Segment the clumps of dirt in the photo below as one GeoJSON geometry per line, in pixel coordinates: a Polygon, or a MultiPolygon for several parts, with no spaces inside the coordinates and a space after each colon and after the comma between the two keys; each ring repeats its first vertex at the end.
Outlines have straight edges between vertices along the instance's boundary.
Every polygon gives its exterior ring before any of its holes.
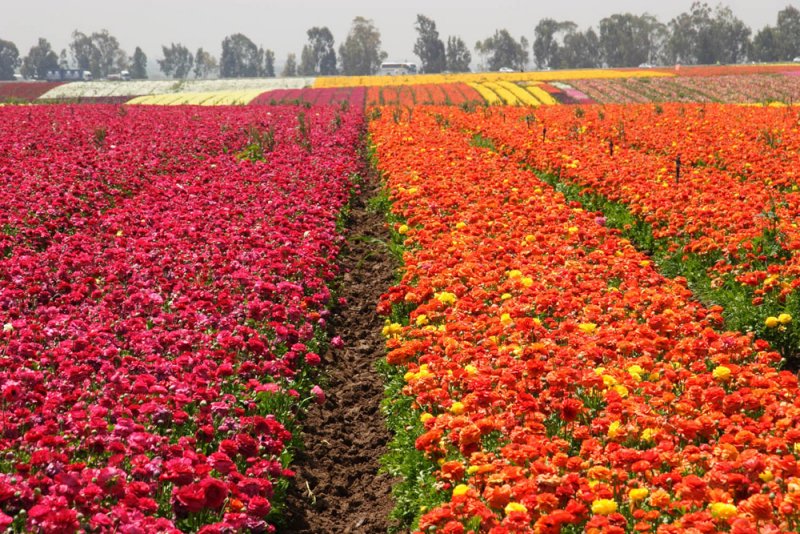
{"type": "Polygon", "coordinates": [[[389,515],[395,505],[391,497],[392,477],[379,473],[381,457],[386,453],[391,436],[386,427],[380,407],[384,394],[383,379],[376,369],[376,362],[385,357],[385,341],[381,334],[383,324],[375,309],[380,296],[392,284],[396,262],[383,244],[390,240],[383,214],[370,212],[366,200],[378,194],[381,186],[379,178],[373,175],[362,184],[360,195],[352,200],[347,233],[347,245],[339,255],[344,274],[338,292],[348,303],[331,318],[332,335],[342,337],[345,346],[323,356],[323,372],[327,377],[325,391],[327,398],[325,405],[311,407],[303,426],[302,439],[305,449],[298,452],[293,467],[297,474],[287,496],[287,520],[280,532],[309,534],[344,533],[386,533],[390,525],[389,515]]]}

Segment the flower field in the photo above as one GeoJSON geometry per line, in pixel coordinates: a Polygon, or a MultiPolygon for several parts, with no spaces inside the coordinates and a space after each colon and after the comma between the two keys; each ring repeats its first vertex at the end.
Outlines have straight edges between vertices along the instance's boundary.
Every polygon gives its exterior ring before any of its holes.
{"type": "Polygon", "coordinates": [[[337,88],[317,89],[313,88],[291,89],[276,89],[261,94],[249,103],[256,105],[273,105],[283,103],[304,103],[312,105],[322,105],[331,104],[338,105],[345,102],[359,109],[363,109],[366,96],[366,89],[359,87],[347,88],[337,88]]]}
{"type": "Polygon", "coordinates": [[[662,78],[646,78],[614,80],[575,80],[572,85],[599,103],[693,102],[752,103],[777,102],[791,103],[800,101],[800,85],[796,77],[781,73],[775,74],[724,75],[701,77],[697,76],[662,78]]]}
{"type": "Polygon", "coordinates": [[[0,107],[0,532],[16,533],[273,532],[565,533],[800,532],[800,116],[797,68],[769,65],[289,79],[0,84],[0,91],[23,91],[0,107]],[[49,105],[13,105],[40,98],[49,105]]]}
{"type": "Polygon", "coordinates": [[[367,105],[372,106],[387,105],[409,107],[417,105],[456,105],[481,103],[485,101],[482,95],[468,84],[460,83],[450,84],[427,84],[391,86],[373,86],[368,88],[367,99],[367,105]]]}
{"type": "Polygon", "coordinates": [[[325,400],[323,391],[312,383],[310,370],[319,363],[330,293],[327,286],[336,273],[337,219],[350,194],[351,176],[362,168],[356,151],[363,123],[362,113],[323,108],[299,112],[297,107],[170,108],[60,105],[0,108],[0,168],[3,172],[0,274],[0,520],[0,530],[35,532],[175,532],[272,531],[290,475],[296,419],[308,403],[325,400]]]}
{"type": "Polygon", "coordinates": [[[389,363],[405,369],[403,395],[411,397],[419,421],[408,458],[421,451],[431,466],[433,494],[419,489],[420,531],[462,532],[469,530],[500,532],[701,531],[774,532],[798,529],[800,431],[797,377],[776,367],[782,359],[762,338],[723,329],[722,307],[697,304],[684,278],[666,279],[654,269],[655,263],[607,224],[606,217],[584,209],[519,164],[515,155],[496,150],[489,134],[502,133],[524,144],[530,159],[541,153],[561,156],[514,128],[527,125],[513,116],[517,108],[470,114],[454,108],[423,108],[399,123],[386,112],[370,126],[378,161],[390,188],[397,231],[406,246],[404,279],[387,292],[378,309],[391,318],[386,328],[389,363]]]}

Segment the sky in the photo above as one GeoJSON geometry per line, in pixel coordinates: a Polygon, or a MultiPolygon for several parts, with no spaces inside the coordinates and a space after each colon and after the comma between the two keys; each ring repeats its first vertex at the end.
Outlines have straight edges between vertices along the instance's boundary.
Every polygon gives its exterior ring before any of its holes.
{"type": "MultiPolygon", "coordinates": [[[[493,34],[496,29],[506,28],[516,39],[524,35],[532,43],[534,28],[540,19],[572,20],[581,28],[596,26],[599,19],[615,13],[651,13],[664,23],[690,8],[692,0],[604,0],[529,1],[519,0],[283,0],[228,0],[224,2],[207,0],[11,0],[3,4],[0,20],[0,38],[14,42],[24,57],[40,36],[47,38],[57,52],[69,46],[71,32],[77,28],[85,33],[106,29],[118,39],[123,49],[130,55],[138,45],[147,53],[151,72],[157,69],[156,60],[162,57],[160,46],[174,42],[183,44],[193,51],[200,46],[218,57],[224,36],[242,32],[257,44],[275,51],[279,69],[289,52],[299,53],[306,40],[306,29],[315,26],[329,26],[338,45],[344,40],[354,16],[363,16],[374,21],[382,35],[383,47],[390,60],[419,62],[413,52],[415,16],[420,13],[433,19],[443,39],[458,34],[471,49],[476,42],[493,34]]],[[[790,4],[800,8],[799,0],[729,0],[722,2],[755,31],[768,24],[775,25],[777,12],[790,4]]]]}

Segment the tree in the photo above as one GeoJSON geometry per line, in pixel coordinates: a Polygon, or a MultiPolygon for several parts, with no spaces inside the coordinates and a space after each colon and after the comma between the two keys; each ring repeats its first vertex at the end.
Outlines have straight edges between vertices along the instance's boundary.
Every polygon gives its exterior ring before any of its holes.
{"type": "Polygon", "coordinates": [[[187,47],[179,43],[171,43],[170,47],[162,46],[162,51],[164,58],[157,61],[161,70],[166,76],[178,79],[183,79],[187,78],[192,69],[194,62],[194,57],[187,47]]]}
{"type": "Polygon", "coordinates": [[[282,77],[292,77],[297,76],[297,66],[296,55],[293,53],[289,53],[282,72],[282,77]]]}
{"type": "Polygon", "coordinates": [[[460,37],[454,36],[449,36],[446,51],[446,60],[447,70],[451,72],[470,72],[470,64],[472,59],[471,54],[466,44],[460,37]]]}
{"type": "Polygon", "coordinates": [[[756,34],[753,40],[752,54],[755,60],[763,62],[773,62],[780,61],[781,57],[780,51],[781,41],[776,27],[766,26],[756,34]]]}
{"type": "Polygon", "coordinates": [[[548,18],[540,20],[535,28],[534,33],[533,53],[536,64],[538,68],[558,68],[562,66],[559,57],[559,53],[561,46],[559,42],[559,36],[576,30],[577,25],[570,21],[558,21],[548,18]]]}
{"type": "Polygon", "coordinates": [[[346,75],[370,75],[376,73],[387,56],[386,52],[381,50],[381,36],[379,31],[371,20],[358,16],[353,20],[349,34],[339,50],[341,60],[342,72],[346,75]]]}
{"type": "Polygon", "coordinates": [[[13,42],[0,39],[0,80],[13,80],[16,68],[21,64],[19,56],[19,52],[16,46],[13,42]]]}
{"type": "Polygon", "coordinates": [[[602,19],[599,24],[599,42],[605,64],[610,67],[634,67],[644,63],[656,63],[660,44],[659,40],[664,30],[663,25],[653,16],[645,14],[639,16],[628,13],[623,14],[616,14],[602,19]]]}
{"type": "Polygon", "coordinates": [[[217,60],[211,54],[200,47],[196,52],[194,56],[194,74],[195,78],[207,78],[216,72],[218,68],[217,60]]]}
{"type": "Polygon", "coordinates": [[[527,38],[523,37],[517,42],[506,29],[501,30],[496,30],[494,35],[482,41],[478,41],[475,46],[478,53],[485,57],[487,61],[487,66],[489,70],[497,71],[503,68],[513,68],[516,70],[523,70],[526,66],[529,59],[527,38]]]}
{"type": "Polygon", "coordinates": [[[276,77],[275,68],[275,54],[273,50],[267,49],[264,54],[264,66],[263,75],[266,77],[276,77]]]}
{"type": "Polygon", "coordinates": [[[563,43],[559,50],[556,58],[557,62],[556,68],[599,68],[602,64],[602,60],[600,50],[600,39],[593,29],[589,28],[585,32],[573,31],[564,36],[563,43]]]}
{"type": "Polygon", "coordinates": [[[693,2],[689,12],[680,14],[669,23],[670,35],[667,48],[669,60],[692,64],[711,64],[719,62],[731,63],[743,61],[748,57],[751,45],[749,38],[751,31],[741,20],[735,17],[730,9],[719,5],[713,13],[707,3],[693,2]]]}
{"type": "Polygon", "coordinates": [[[263,49],[259,49],[249,38],[240,33],[236,33],[225,38],[222,43],[222,54],[220,60],[220,77],[227,78],[256,77],[262,73],[263,67],[263,49]]]}
{"type": "Polygon", "coordinates": [[[780,60],[791,60],[796,57],[800,56],[800,10],[792,6],[788,6],[779,12],[777,18],[777,32],[779,39],[780,46],[778,48],[778,52],[780,60]]]}
{"type": "Polygon", "coordinates": [[[58,55],[53,51],[49,42],[44,38],[39,38],[38,43],[31,48],[28,54],[22,62],[21,73],[25,78],[30,78],[45,79],[48,71],[58,69],[58,55]]]}
{"type": "Polygon", "coordinates": [[[715,10],[715,14],[712,24],[712,41],[715,47],[715,61],[723,63],[741,63],[747,60],[751,54],[752,44],[750,40],[751,30],[743,21],[735,16],[729,7],[720,5],[715,10]]]}
{"type": "Polygon", "coordinates": [[[147,57],[140,47],[137,46],[131,59],[130,75],[132,79],[148,79],[147,68],[147,57]]]}
{"type": "Polygon", "coordinates": [[[414,54],[420,58],[421,66],[421,72],[426,73],[439,73],[447,68],[447,59],[444,42],[440,39],[435,22],[431,19],[418,13],[415,29],[419,35],[414,45],[414,54]]]}
{"type": "Polygon", "coordinates": [[[337,62],[334,39],[332,34],[327,27],[313,27],[307,31],[308,42],[302,49],[299,73],[304,76],[331,75],[335,75],[337,71],[337,62]]]}
{"type": "Polygon", "coordinates": [[[72,34],[73,39],[69,46],[77,68],[90,71],[95,78],[103,78],[116,71],[125,70],[128,66],[127,55],[121,48],[117,39],[106,30],[102,30],[88,35],[76,30],[72,34]]]}

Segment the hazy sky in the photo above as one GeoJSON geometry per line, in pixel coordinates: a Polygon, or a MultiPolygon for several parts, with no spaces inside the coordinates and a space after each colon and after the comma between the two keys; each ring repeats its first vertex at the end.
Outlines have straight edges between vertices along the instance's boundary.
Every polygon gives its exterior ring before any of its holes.
{"type": "MultiPolygon", "coordinates": [[[[413,52],[413,43],[416,37],[413,27],[417,12],[435,19],[442,38],[459,34],[472,49],[476,41],[492,34],[495,29],[506,28],[517,38],[524,35],[532,42],[534,27],[540,19],[548,17],[576,22],[580,27],[595,26],[600,19],[614,13],[651,13],[664,22],[690,8],[691,0],[672,1],[634,0],[559,0],[537,1],[507,0],[349,0],[343,1],[309,0],[229,0],[225,2],[206,0],[5,0],[0,15],[0,38],[14,41],[24,56],[40,36],[48,39],[57,52],[68,46],[71,33],[75,28],[87,33],[105,28],[115,35],[129,55],[140,45],[148,56],[150,70],[156,69],[155,60],[161,57],[160,45],[178,41],[194,51],[201,46],[218,56],[224,36],[237,32],[244,33],[257,44],[274,50],[280,67],[289,52],[299,53],[306,40],[305,30],[313,26],[329,26],[338,44],[344,40],[354,17],[359,15],[373,19],[382,34],[384,48],[392,60],[418,61],[413,52]]],[[[800,7],[798,0],[728,0],[725,4],[731,7],[736,15],[755,30],[775,22],[777,12],[790,4],[800,7]]]]}

